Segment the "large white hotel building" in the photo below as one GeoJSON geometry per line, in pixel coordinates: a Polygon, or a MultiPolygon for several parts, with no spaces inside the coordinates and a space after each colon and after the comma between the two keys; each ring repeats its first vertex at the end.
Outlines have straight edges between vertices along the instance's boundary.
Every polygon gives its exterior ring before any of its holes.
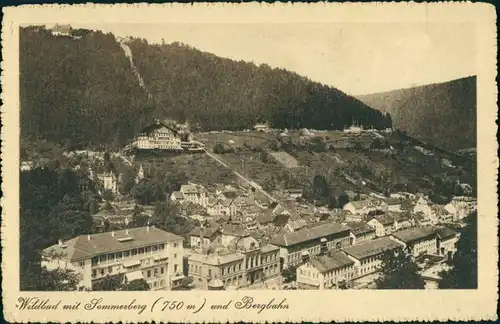
{"type": "Polygon", "coordinates": [[[43,250],[45,257],[41,264],[49,269],[70,269],[81,275],[81,279],[78,289],[92,289],[92,284],[108,276],[118,275],[122,277],[125,282],[143,278],[149,285],[151,290],[168,290],[175,287],[183,277],[183,237],[169,233],[154,227],[144,227],[87,235],[81,235],[66,241],[59,240],[58,243],[43,250]]]}

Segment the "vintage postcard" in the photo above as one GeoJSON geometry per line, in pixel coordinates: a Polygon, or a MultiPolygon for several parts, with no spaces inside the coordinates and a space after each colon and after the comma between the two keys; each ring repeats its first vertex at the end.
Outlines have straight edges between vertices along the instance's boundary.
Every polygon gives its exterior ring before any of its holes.
{"type": "Polygon", "coordinates": [[[10,322],[288,322],[456,320],[496,320],[498,289],[496,91],[496,14],[493,6],[477,3],[398,4],[393,3],[353,4],[200,4],[192,5],[42,5],[5,8],[2,29],[2,270],[3,316],[10,322]]]}

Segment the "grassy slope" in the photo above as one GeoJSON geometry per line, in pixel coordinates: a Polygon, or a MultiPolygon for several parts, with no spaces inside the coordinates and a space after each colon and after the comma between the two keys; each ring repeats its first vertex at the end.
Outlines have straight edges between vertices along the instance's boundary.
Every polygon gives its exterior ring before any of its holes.
{"type": "Polygon", "coordinates": [[[454,150],[476,146],[476,77],[468,77],[447,82],[391,91],[387,92],[358,96],[361,101],[378,110],[391,113],[394,127],[406,131],[410,135],[433,144],[447,150],[454,150]]]}

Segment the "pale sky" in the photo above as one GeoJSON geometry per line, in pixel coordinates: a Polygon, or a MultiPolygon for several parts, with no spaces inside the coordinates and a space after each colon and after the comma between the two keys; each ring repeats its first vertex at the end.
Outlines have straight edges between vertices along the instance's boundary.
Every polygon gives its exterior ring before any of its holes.
{"type": "Polygon", "coordinates": [[[257,64],[265,63],[273,67],[281,67],[327,85],[333,86],[352,95],[364,94],[385,91],[417,85],[447,81],[476,74],[476,40],[474,24],[467,23],[297,23],[261,24],[257,23],[219,24],[214,23],[202,24],[185,23],[153,24],[71,24],[75,28],[98,29],[113,33],[117,36],[128,36],[144,38],[151,42],[161,42],[162,37],[166,43],[178,41],[219,56],[238,60],[251,61],[257,64]]]}

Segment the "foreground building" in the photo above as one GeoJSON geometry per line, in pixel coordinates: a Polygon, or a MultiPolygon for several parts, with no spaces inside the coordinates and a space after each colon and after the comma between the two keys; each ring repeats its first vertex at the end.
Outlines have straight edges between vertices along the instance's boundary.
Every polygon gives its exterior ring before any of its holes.
{"type": "Polygon", "coordinates": [[[279,257],[279,248],[270,244],[261,246],[254,238],[246,234],[246,235],[234,238],[225,246],[221,244],[213,244],[206,246],[188,252],[188,270],[189,276],[193,277],[195,286],[200,289],[206,290],[211,288],[215,282],[221,281],[224,288],[244,288],[256,283],[264,283],[269,280],[280,276],[279,257]]]}
{"type": "Polygon", "coordinates": [[[331,250],[338,250],[352,245],[354,238],[349,227],[342,224],[332,223],[327,223],[318,225],[307,227],[294,232],[281,234],[276,236],[271,239],[270,243],[280,248],[280,256],[283,268],[291,266],[295,266],[303,262],[305,258],[321,254],[322,249],[331,250]]]}
{"type": "Polygon", "coordinates": [[[50,269],[70,269],[81,275],[80,288],[92,289],[92,284],[108,276],[119,276],[124,281],[130,281],[143,278],[149,285],[151,290],[167,290],[175,287],[182,277],[183,251],[183,238],[174,234],[166,232],[157,228],[148,226],[144,227],[87,235],[81,235],[66,241],[61,240],[56,244],[42,251],[48,260],[42,260],[42,265],[50,269]]]}
{"type": "Polygon", "coordinates": [[[389,251],[396,251],[403,248],[404,245],[387,237],[382,237],[348,247],[343,250],[350,259],[353,260],[357,269],[357,276],[362,277],[377,272],[380,268],[382,262],[382,258],[385,253],[389,251]]]}
{"type": "Polygon", "coordinates": [[[351,279],[355,276],[356,270],[354,261],[341,252],[332,251],[328,253],[314,257],[304,263],[297,268],[297,282],[298,288],[307,289],[320,289],[318,290],[330,289],[347,288],[351,279]]]}
{"type": "Polygon", "coordinates": [[[430,254],[435,255],[437,252],[437,234],[434,228],[430,227],[416,227],[392,233],[391,236],[392,239],[404,245],[408,253],[415,257],[426,254],[430,254]]]}

